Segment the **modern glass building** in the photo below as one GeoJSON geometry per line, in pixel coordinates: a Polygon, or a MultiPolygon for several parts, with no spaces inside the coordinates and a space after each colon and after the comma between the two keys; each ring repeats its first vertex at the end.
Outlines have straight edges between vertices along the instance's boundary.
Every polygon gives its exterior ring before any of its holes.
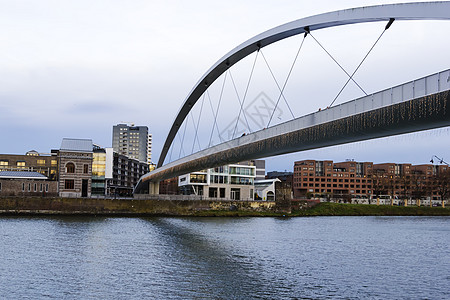
{"type": "Polygon", "coordinates": [[[106,182],[105,178],[106,166],[106,150],[96,145],[94,145],[93,155],[92,170],[92,195],[106,195],[106,182]]]}
{"type": "Polygon", "coordinates": [[[188,195],[192,194],[202,196],[206,198],[221,198],[237,200],[254,200],[254,183],[257,176],[257,172],[264,165],[264,161],[253,160],[243,162],[236,164],[232,164],[201,171],[179,176],[178,183],[181,193],[188,195]]]}

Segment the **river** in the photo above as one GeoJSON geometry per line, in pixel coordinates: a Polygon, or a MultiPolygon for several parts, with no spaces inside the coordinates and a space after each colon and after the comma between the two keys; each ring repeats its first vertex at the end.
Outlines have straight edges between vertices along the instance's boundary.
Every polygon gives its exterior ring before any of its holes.
{"type": "Polygon", "coordinates": [[[321,217],[297,218],[140,218],[85,217],[0,217],[0,293],[2,299],[306,299],[450,299],[450,217],[321,217]]]}

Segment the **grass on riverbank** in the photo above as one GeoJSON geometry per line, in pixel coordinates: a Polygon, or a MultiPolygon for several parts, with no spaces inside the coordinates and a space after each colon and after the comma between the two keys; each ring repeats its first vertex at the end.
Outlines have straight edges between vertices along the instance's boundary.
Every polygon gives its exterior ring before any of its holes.
{"type": "Polygon", "coordinates": [[[328,203],[324,202],[306,210],[296,211],[291,215],[306,216],[450,216],[450,208],[420,206],[422,207],[413,206],[403,207],[405,206],[375,205],[353,204],[346,204],[328,203]]]}
{"type": "Polygon", "coordinates": [[[237,217],[248,217],[252,216],[257,217],[279,217],[286,216],[290,217],[313,216],[450,216],[450,209],[440,207],[410,206],[406,207],[400,206],[392,206],[382,205],[378,206],[374,205],[352,204],[344,204],[330,203],[322,202],[313,207],[292,212],[291,214],[285,213],[249,211],[217,211],[209,210],[199,211],[194,214],[194,216],[237,217]]]}

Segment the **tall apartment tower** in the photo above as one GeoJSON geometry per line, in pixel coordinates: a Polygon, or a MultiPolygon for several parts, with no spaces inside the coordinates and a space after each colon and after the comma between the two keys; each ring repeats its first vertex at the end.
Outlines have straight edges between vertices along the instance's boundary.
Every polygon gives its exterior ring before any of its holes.
{"type": "Polygon", "coordinates": [[[129,124],[132,126],[128,126],[128,124],[119,124],[114,126],[113,127],[113,140],[112,142],[113,150],[119,154],[124,155],[130,158],[135,159],[141,162],[149,163],[151,160],[151,141],[152,139],[151,134],[148,133],[148,126],[134,126],[134,124],[129,124]]]}

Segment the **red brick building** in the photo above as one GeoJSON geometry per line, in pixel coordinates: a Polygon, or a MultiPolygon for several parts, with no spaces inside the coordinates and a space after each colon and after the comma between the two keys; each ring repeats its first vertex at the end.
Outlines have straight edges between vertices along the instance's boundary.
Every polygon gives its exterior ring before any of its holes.
{"type": "Polygon", "coordinates": [[[294,169],[294,180],[293,185],[294,193],[294,197],[303,197],[311,195],[318,197],[327,197],[327,198],[348,196],[353,197],[357,195],[368,197],[372,195],[373,187],[371,178],[373,163],[369,162],[361,162],[349,161],[338,163],[331,161],[304,160],[295,162],[294,169]]]}
{"type": "Polygon", "coordinates": [[[293,190],[295,198],[310,197],[347,199],[362,198],[368,199],[377,195],[389,195],[397,199],[423,199],[440,200],[450,184],[449,179],[450,168],[445,165],[435,165],[429,164],[419,165],[390,163],[376,164],[369,162],[362,162],[348,161],[336,163],[330,160],[324,161],[304,160],[295,162],[294,167],[293,190]]]}
{"type": "Polygon", "coordinates": [[[440,190],[443,184],[438,177],[444,174],[450,170],[448,166],[444,165],[435,165],[429,164],[419,165],[405,164],[385,163],[383,164],[377,164],[373,165],[373,173],[372,177],[374,182],[374,194],[382,194],[395,196],[396,198],[403,199],[423,199],[439,200],[441,199],[440,190]]]}

